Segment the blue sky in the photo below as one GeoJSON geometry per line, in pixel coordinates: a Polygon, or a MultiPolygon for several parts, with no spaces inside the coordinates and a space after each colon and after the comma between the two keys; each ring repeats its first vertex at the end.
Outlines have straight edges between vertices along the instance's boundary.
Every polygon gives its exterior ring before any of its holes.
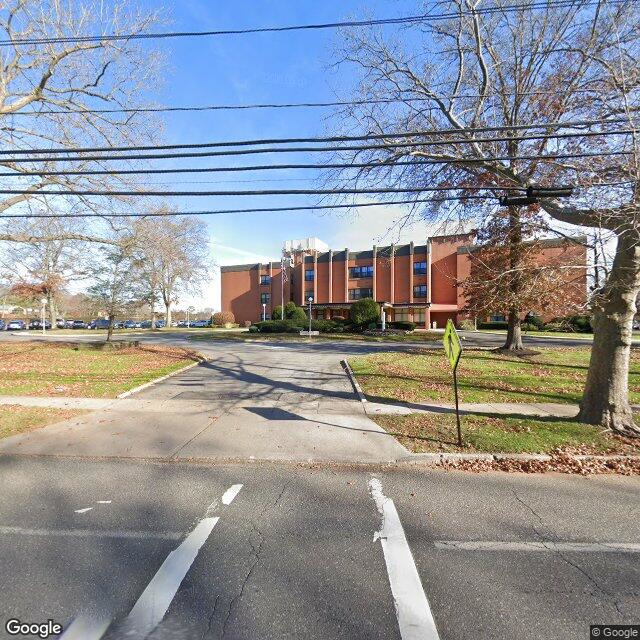
{"type": "MultiPolygon", "coordinates": [[[[159,41],[171,67],[166,82],[152,98],[167,106],[322,101],[349,98],[356,79],[351,70],[343,68],[338,72],[330,67],[339,36],[336,30],[311,31],[181,39],[159,41]]],[[[333,247],[365,248],[376,242],[407,240],[410,236],[421,241],[427,234],[427,225],[419,224],[401,234],[388,230],[400,213],[396,208],[363,209],[360,215],[332,213],[231,214],[206,218],[212,239],[213,257],[221,265],[247,262],[279,257],[283,240],[316,235],[333,247]]],[[[327,22],[350,18],[401,16],[420,12],[420,3],[401,0],[328,0],[321,2],[290,0],[253,0],[249,3],[233,3],[208,0],[182,0],[173,3],[169,10],[172,30],[198,30],[247,28],[259,26],[327,22]]],[[[200,112],[165,114],[166,142],[195,142],[272,137],[324,135],[331,131],[330,109],[320,108],[200,112]]],[[[208,189],[312,188],[318,186],[315,173],[297,170],[238,174],[177,174],[170,184],[177,189],[208,189]]],[[[264,197],[185,198],[172,201],[174,207],[187,210],[315,204],[314,196],[264,197]]],[[[277,156],[259,156],[261,161],[320,161],[316,154],[281,154],[277,156]]],[[[202,306],[216,306],[217,287],[209,286],[203,298],[194,300],[202,306]]],[[[214,166],[215,159],[196,161],[187,159],[178,163],[182,166],[214,166]]],[[[151,9],[167,5],[160,0],[140,0],[151,9]]],[[[227,158],[219,162],[241,164],[246,161],[227,158]]],[[[153,175],[148,182],[158,182],[161,178],[153,175]]]]}

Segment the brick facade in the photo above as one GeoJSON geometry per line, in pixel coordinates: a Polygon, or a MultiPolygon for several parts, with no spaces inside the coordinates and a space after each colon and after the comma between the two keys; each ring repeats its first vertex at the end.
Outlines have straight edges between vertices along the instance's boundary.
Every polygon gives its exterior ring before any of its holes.
{"type": "MultiPolygon", "coordinates": [[[[444,327],[448,319],[460,320],[465,303],[460,283],[469,275],[474,234],[429,237],[426,243],[380,246],[364,251],[341,250],[294,252],[284,260],[284,292],[281,286],[282,278],[281,262],[226,266],[221,268],[222,310],[232,312],[239,323],[256,322],[262,319],[264,302],[267,317],[271,317],[273,309],[284,299],[284,303],[291,301],[306,308],[308,296],[313,297],[312,312],[314,318],[349,317],[350,304],[359,297],[372,297],[386,308],[388,320],[400,319],[412,320],[421,328],[430,327],[435,322],[437,327],[444,327]]],[[[577,306],[586,302],[586,247],[580,244],[569,244],[554,240],[545,241],[542,258],[571,260],[571,264],[584,264],[577,277],[584,278],[584,286],[573,288],[577,306]]],[[[571,277],[575,280],[577,273],[573,271],[571,277]]]]}

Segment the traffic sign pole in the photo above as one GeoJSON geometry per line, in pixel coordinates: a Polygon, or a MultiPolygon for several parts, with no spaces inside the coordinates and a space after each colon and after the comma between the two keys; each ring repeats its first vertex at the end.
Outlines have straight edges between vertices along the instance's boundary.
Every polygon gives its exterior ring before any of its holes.
{"type": "Polygon", "coordinates": [[[443,342],[444,350],[447,357],[453,370],[454,391],[455,397],[456,421],[457,426],[458,446],[462,448],[462,437],[459,408],[459,402],[457,378],[457,369],[462,351],[462,347],[461,342],[454,325],[449,318],[445,331],[443,342]]]}
{"type": "Polygon", "coordinates": [[[458,386],[457,381],[457,369],[459,358],[453,370],[454,389],[455,397],[456,418],[457,426],[458,446],[462,448],[462,436],[460,419],[459,408],[458,386]]]}

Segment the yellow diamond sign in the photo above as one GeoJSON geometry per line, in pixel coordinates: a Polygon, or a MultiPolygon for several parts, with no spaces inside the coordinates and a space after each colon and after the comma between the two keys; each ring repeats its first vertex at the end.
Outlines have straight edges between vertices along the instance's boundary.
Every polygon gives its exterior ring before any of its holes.
{"type": "Polygon", "coordinates": [[[453,369],[456,369],[462,350],[461,342],[451,318],[447,322],[443,341],[445,353],[453,369]]]}

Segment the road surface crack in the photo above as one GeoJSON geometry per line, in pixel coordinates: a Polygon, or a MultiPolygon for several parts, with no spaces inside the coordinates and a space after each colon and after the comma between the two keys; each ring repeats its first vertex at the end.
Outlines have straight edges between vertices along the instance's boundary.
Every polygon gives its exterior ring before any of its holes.
{"type": "MultiPolygon", "coordinates": [[[[253,531],[260,540],[256,546],[251,539],[247,540],[253,553],[254,558],[241,583],[240,588],[236,596],[234,596],[230,603],[222,625],[221,639],[225,636],[229,620],[234,609],[239,602],[243,597],[246,586],[251,578],[256,567],[259,561],[265,540],[263,533],[256,525],[253,519],[250,523],[253,531]]],[[[256,520],[260,522],[267,510],[273,510],[280,502],[285,493],[288,488],[291,480],[283,485],[282,489],[273,503],[266,505],[257,516],[256,520]]]]}
{"type": "MultiPolygon", "coordinates": [[[[618,602],[614,598],[613,594],[600,585],[596,579],[580,566],[576,563],[568,558],[565,553],[559,550],[556,545],[559,537],[542,533],[534,524],[531,524],[532,529],[545,547],[552,551],[558,556],[567,564],[583,575],[595,588],[599,592],[609,598],[619,613],[621,613],[618,602]]],[[[543,519],[535,510],[535,509],[522,499],[518,495],[516,491],[512,489],[512,492],[517,501],[539,520],[541,527],[546,527],[543,519]]]]}

